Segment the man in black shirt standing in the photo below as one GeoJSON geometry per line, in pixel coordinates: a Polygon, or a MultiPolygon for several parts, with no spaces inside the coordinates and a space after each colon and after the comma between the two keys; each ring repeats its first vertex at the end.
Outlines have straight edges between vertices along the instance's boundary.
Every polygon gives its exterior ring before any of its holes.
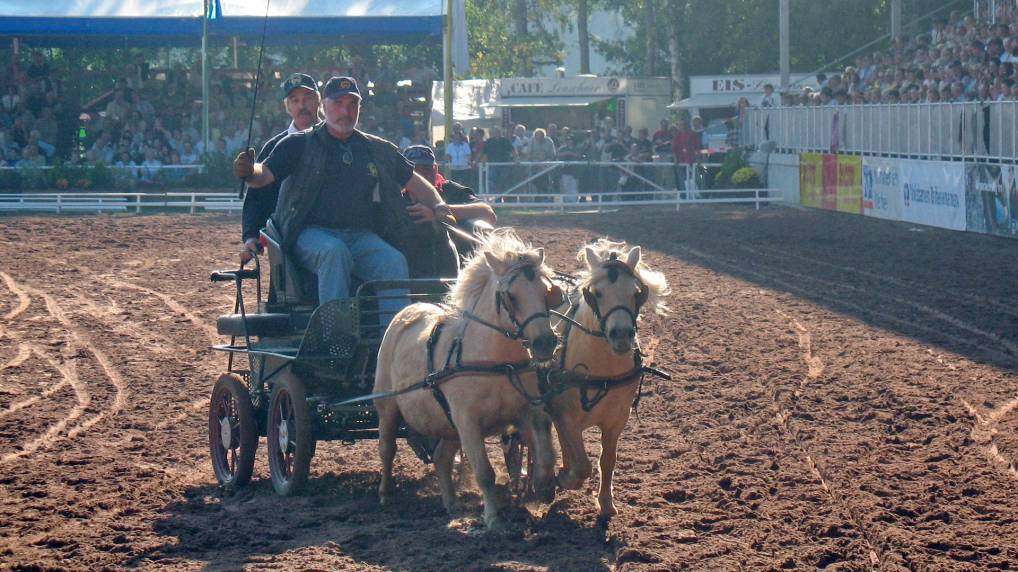
{"type": "MultiPolygon", "coordinates": [[[[287,135],[308,129],[317,123],[320,103],[320,94],[315,81],[311,76],[301,73],[293,73],[281,85],[284,109],[292,120],[288,128],[267,141],[255,159],[259,162],[265,161],[279,142],[287,135]]],[[[276,206],[281,180],[277,180],[269,185],[246,193],[243,207],[241,261],[247,262],[258,247],[259,233],[276,206]]]]}
{"type": "MultiPolygon", "coordinates": [[[[515,150],[509,138],[503,136],[501,128],[495,127],[491,131],[491,137],[485,141],[483,162],[494,163],[512,163],[515,158],[515,150]]],[[[494,187],[487,190],[488,194],[500,192],[511,168],[506,165],[498,165],[489,169],[489,183],[494,187]]]]}
{"type": "MultiPolygon", "coordinates": [[[[240,154],[234,162],[234,174],[246,180],[251,188],[259,188],[285,178],[272,219],[282,235],[282,247],[294,255],[300,264],[318,276],[319,304],[350,296],[350,276],[364,281],[405,279],[409,276],[408,261],[397,247],[404,246],[414,224],[401,193],[405,187],[411,198],[429,208],[436,219],[455,222],[448,207],[440,198],[434,187],[413,171],[413,167],[392,143],[356,129],[361,107],[361,94],[355,80],[349,77],[332,77],[323,88],[325,121],[306,131],[291,134],[282,139],[263,162],[254,163],[252,150],[240,154]]],[[[384,326],[406,302],[404,290],[380,290],[380,320],[384,326]]]]}

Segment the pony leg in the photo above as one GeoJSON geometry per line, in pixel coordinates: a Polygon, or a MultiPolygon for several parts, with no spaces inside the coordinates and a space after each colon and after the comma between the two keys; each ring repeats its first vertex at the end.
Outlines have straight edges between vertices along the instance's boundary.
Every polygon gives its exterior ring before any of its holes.
{"type": "Polygon", "coordinates": [[[441,495],[444,508],[452,515],[458,508],[455,486],[452,476],[453,464],[460,445],[458,441],[447,439],[441,439],[434,452],[433,456],[441,495]]]}
{"type": "Polygon", "coordinates": [[[495,487],[496,477],[486,452],[483,436],[476,421],[458,415],[455,422],[459,432],[461,445],[474,472],[476,482],[481,491],[484,502],[484,519],[486,525],[491,531],[502,527],[499,517],[495,487]]]}
{"type": "Polygon", "coordinates": [[[558,485],[564,489],[571,490],[578,490],[591,475],[592,467],[584,446],[582,436],[582,430],[578,424],[565,419],[564,422],[556,422],[555,426],[558,432],[563,457],[564,467],[559,473],[557,479],[558,485]]]}
{"type": "Polygon", "coordinates": [[[522,432],[525,440],[530,448],[534,461],[533,474],[528,475],[534,486],[534,490],[541,502],[550,502],[554,499],[555,489],[555,467],[556,455],[551,435],[551,419],[544,413],[540,411],[535,411],[529,415],[522,432]]]}
{"type": "Polygon", "coordinates": [[[624,424],[618,427],[602,428],[601,445],[601,452],[599,460],[600,480],[597,501],[599,512],[599,520],[605,523],[618,513],[613,501],[612,481],[617,459],[617,451],[618,443],[624,424]]]}
{"type": "Polygon", "coordinates": [[[379,421],[379,428],[378,449],[382,464],[381,481],[379,487],[379,500],[382,505],[387,504],[391,499],[393,487],[393,464],[397,446],[396,441],[396,435],[400,419],[400,414],[396,403],[391,399],[376,401],[376,408],[379,421]]]}

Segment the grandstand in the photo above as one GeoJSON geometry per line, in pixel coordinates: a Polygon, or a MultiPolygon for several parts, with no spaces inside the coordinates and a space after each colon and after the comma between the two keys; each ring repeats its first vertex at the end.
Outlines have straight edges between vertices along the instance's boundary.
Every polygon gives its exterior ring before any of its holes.
{"type": "Polygon", "coordinates": [[[888,219],[1005,236],[1018,237],[1018,77],[1018,3],[1012,1],[974,2],[972,14],[954,12],[933,22],[921,33],[900,37],[886,49],[861,55],[841,72],[817,75],[821,89],[790,90],[783,94],[780,105],[747,108],[742,118],[743,142],[762,150],[770,186],[785,188],[785,199],[809,207],[825,208],[888,219]]]}
{"type": "MultiPolygon", "coordinates": [[[[201,43],[202,16],[182,13],[179,5],[161,3],[123,8],[86,8],[59,1],[40,6],[7,8],[0,20],[0,33],[10,50],[0,50],[8,69],[0,77],[0,189],[54,189],[98,187],[137,188],[191,186],[204,187],[230,185],[224,162],[246,144],[263,18],[246,2],[225,2],[224,18],[211,22],[209,36],[217,64],[211,72],[209,91],[210,135],[207,150],[202,139],[202,79],[196,46],[201,43]],[[79,69],[75,66],[89,50],[100,64],[79,69]]],[[[288,123],[275,90],[282,78],[299,68],[322,81],[333,75],[353,75],[368,89],[361,127],[398,142],[424,142],[430,84],[434,79],[442,17],[440,2],[408,0],[397,5],[399,16],[369,13],[349,17],[343,3],[323,2],[294,13],[273,11],[264,41],[269,47],[250,137],[256,147],[288,123]],[[308,66],[288,61],[283,48],[299,33],[301,47],[346,46],[344,60],[308,66]],[[421,46],[401,52],[413,56],[382,62],[370,56],[374,45],[421,46]]]]}

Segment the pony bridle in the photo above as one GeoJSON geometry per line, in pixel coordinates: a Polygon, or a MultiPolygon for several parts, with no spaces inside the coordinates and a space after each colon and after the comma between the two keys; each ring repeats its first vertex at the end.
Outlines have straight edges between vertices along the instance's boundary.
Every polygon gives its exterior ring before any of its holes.
{"type": "Polygon", "coordinates": [[[612,307],[602,315],[596,296],[590,290],[588,286],[584,286],[581,291],[584,299],[591,308],[598,322],[599,332],[587,332],[600,337],[608,338],[606,330],[607,321],[614,312],[623,312],[629,315],[633,324],[634,332],[637,328],[637,318],[643,305],[648,301],[649,291],[646,285],[626,263],[618,259],[618,253],[611,252],[608,259],[602,263],[601,267],[607,270],[609,281],[613,283],[617,281],[620,273],[625,273],[632,277],[636,282],[638,289],[635,299],[635,311],[622,304],[612,307]]]}
{"type": "Polygon", "coordinates": [[[516,317],[509,289],[514,281],[522,274],[529,282],[537,279],[540,275],[537,266],[534,262],[524,259],[509,267],[500,279],[496,293],[496,311],[499,316],[504,308],[512,324],[515,328],[515,332],[503,331],[503,335],[511,339],[522,341],[526,346],[529,341],[524,336],[525,329],[532,321],[543,318],[550,319],[549,309],[557,307],[563,303],[563,294],[561,288],[557,285],[549,282],[545,297],[545,309],[532,314],[521,322],[516,317]]]}

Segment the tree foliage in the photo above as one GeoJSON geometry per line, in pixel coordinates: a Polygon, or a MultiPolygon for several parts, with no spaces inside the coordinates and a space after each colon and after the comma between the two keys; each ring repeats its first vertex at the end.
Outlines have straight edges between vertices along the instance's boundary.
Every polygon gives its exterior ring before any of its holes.
{"type": "MultiPolygon", "coordinates": [[[[680,67],[688,75],[728,73],[768,73],[778,70],[778,0],[587,0],[591,11],[606,10],[620,13],[634,32],[624,41],[610,42],[592,36],[590,48],[603,54],[611,63],[613,72],[634,76],[670,76],[672,63],[669,41],[672,34],[678,34],[680,67]],[[648,39],[655,53],[647,54],[648,39]]],[[[503,77],[517,74],[522,60],[532,71],[534,61],[561,61],[562,38],[540,26],[552,22],[567,22],[566,33],[576,33],[575,20],[581,0],[472,0],[467,3],[473,73],[478,77],[503,77]],[[529,32],[521,37],[513,31],[511,3],[527,2],[529,32]]],[[[791,38],[791,64],[793,72],[808,72],[842,56],[890,31],[890,0],[834,0],[828,3],[809,0],[790,0],[791,38]]],[[[906,23],[935,9],[950,5],[960,10],[971,9],[969,0],[903,0],[903,19],[906,23]]],[[[918,26],[922,32],[930,28],[928,19],[918,26]]]]}

